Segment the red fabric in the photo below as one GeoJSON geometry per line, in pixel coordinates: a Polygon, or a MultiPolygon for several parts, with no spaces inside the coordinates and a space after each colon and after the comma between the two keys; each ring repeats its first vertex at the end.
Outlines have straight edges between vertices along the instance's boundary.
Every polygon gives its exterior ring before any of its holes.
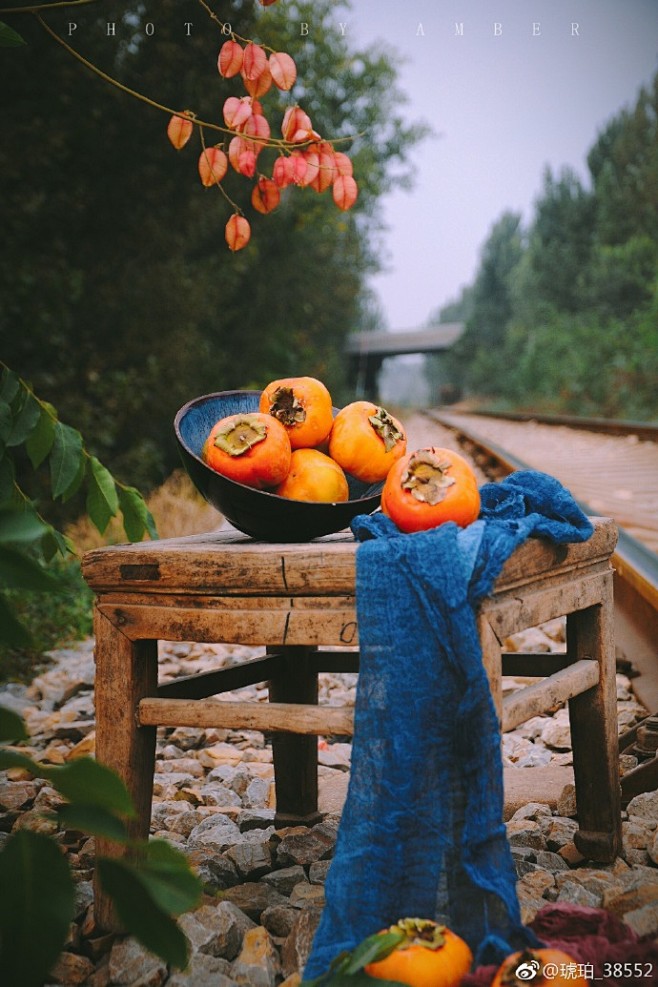
{"type": "MultiPolygon", "coordinates": [[[[542,908],[529,926],[546,945],[562,950],[571,956],[576,963],[589,964],[594,969],[594,987],[658,987],[658,940],[640,940],[631,929],[615,916],[604,910],[574,905],[556,903],[542,908]],[[642,976],[603,976],[605,964],[641,963],[642,976]]],[[[479,968],[463,980],[462,987],[489,987],[497,969],[494,965],[479,968]]]]}

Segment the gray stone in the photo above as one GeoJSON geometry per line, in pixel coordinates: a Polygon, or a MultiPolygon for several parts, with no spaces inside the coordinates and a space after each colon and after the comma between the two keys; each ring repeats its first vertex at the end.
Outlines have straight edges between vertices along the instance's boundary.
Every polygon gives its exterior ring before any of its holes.
{"type": "Polygon", "coordinates": [[[229,901],[222,901],[215,905],[205,905],[193,912],[181,916],[179,923],[191,946],[192,950],[232,961],[239,952],[244,934],[254,925],[244,913],[229,901]]]}
{"type": "Polygon", "coordinates": [[[295,886],[292,891],[290,897],[290,903],[296,907],[306,907],[310,905],[323,905],[325,900],[324,895],[324,886],[320,884],[310,884],[307,880],[295,886]]]}
{"type": "Polygon", "coordinates": [[[512,819],[506,825],[508,840],[511,846],[519,846],[528,847],[535,850],[541,850],[546,849],[547,844],[538,822],[528,819],[522,819],[516,820],[512,819]]]}
{"type": "Polygon", "coordinates": [[[95,971],[94,963],[88,958],[69,952],[62,952],[49,974],[49,982],[72,987],[86,983],[89,977],[95,971]]]}
{"type": "Polygon", "coordinates": [[[307,880],[305,869],[300,865],[294,865],[292,866],[273,871],[263,876],[262,880],[281,894],[285,896],[289,896],[295,886],[302,882],[307,880]]]}
{"type": "Polygon", "coordinates": [[[556,807],[558,815],[564,817],[575,817],[577,813],[576,796],[575,784],[569,784],[564,787],[557,801],[556,807]]]}
{"type": "Polygon", "coordinates": [[[322,912],[321,908],[313,906],[300,911],[296,920],[282,947],[281,954],[282,971],[284,976],[288,977],[297,971],[302,973],[309,956],[313,940],[322,912]]]}
{"type": "Polygon", "coordinates": [[[220,812],[207,817],[192,829],[189,835],[189,842],[190,846],[212,847],[219,850],[223,850],[240,841],[241,834],[237,824],[220,812]]]}
{"type": "Polygon", "coordinates": [[[189,837],[193,830],[199,825],[200,819],[198,812],[190,806],[189,802],[177,800],[168,800],[154,803],[152,810],[152,819],[153,827],[158,830],[168,830],[189,837]]]}
{"type": "Polygon", "coordinates": [[[537,852],[536,859],[537,865],[550,871],[554,872],[569,870],[569,864],[557,853],[548,850],[537,852]]]}
{"type": "Polygon", "coordinates": [[[183,971],[179,971],[171,975],[166,983],[166,987],[237,987],[236,983],[228,974],[230,970],[230,963],[224,959],[201,953],[197,953],[192,955],[187,968],[183,971]]]}
{"type": "Polygon", "coordinates": [[[648,851],[648,847],[653,845],[654,835],[654,829],[642,816],[634,816],[627,821],[622,821],[622,854],[627,861],[632,864],[648,864],[650,859],[648,851]]]}
{"type": "Polygon", "coordinates": [[[288,899],[264,882],[245,882],[225,891],[223,896],[225,900],[233,902],[236,906],[254,921],[258,922],[263,911],[267,908],[277,904],[288,904],[288,899]]]}
{"type": "Polygon", "coordinates": [[[272,853],[268,842],[260,842],[251,841],[237,844],[227,849],[225,854],[235,865],[239,874],[248,880],[254,880],[270,871],[272,866],[272,853]]]}
{"type": "Polygon", "coordinates": [[[165,982],[168,972],[166,964],[151,953],[135,939],[129,938],[115,942],[110,952],[109,969],[111,983],[117,985],[129,985],[129,987],[161,987],[165,982]]]}
{"type": "Polygon", "coordinates": [[[554,717],[549,718],[544,728],[541,733],[541,740],[546,746],[556,750],[567,750],[571,748],[571,737],[568,711],[565,709],[560,709],[554,717]]]}
{"type": "Polygon", "coordinates": [[[573,841],[574,835],[578,829],[578,823],[574,820],[565,818],[555,817],[552,821],[546,833],[546,843],[547,849],[554,851],[558,851],[567,844],[573,841]]]}
{"type": "Polygon", "coordinates": [[[289,934],[299,913],[298,909],[289,905],[281,904],[268,907],[262,912],[260,920],[262,924],[269,932],[273,936],[279,939],[285,939],[289,934]]]}
{"type": "Polygon", "coordinates": [[[320,860],[312,863],[309,868],[309,879],[312,884],[324,884],[331,864],[331,860],[320,860]]]}
{"type": "Polygon", "coordinates": [[[530,802],[516,809],[509,821],[526,820],[530,820],[537,821],[541,818],[552,817],[552,811],[550,805],[539,802],[530,802]]]}
{"type": "Polygon", "coordinates": [[[647,852],[649,857],[654,864],[658,865],[658,829],[654,834],[650,843],[647,847],[647,852]]]}
{"type": "Polygon", "coordinates": [[[237,984],[243,984],[249,987],[275,987],[281,969],[278,955],[267,929],[261,925],[248,931],[245,935],[241,951],[231,969],[231,975],[237,984]]]}
{"type": "Polygon", "coordinates": [[[556,900],[562,902],[596,908],[600,906],[602,899],[602,895],[593,893],[581,885],[573,881],[565,881],[562,885],[556,900]]]}
{"type": "Polygon", "coordinates": [[[205,785],[199,789],[199,795],[202,799],[204,804],[214,806],[242,806],[242,799],[233,789],[222,783],[216,781],[205,785]]]}
{"type": "Polygon", "coordinates": [[[258,777],[254,777],[247,786],[242,797],[242,801],[245,808],[265,808],[269,799],[270,787],[270,782],[264,778],[258,777]]]}
{"type": "Polygon", "coordinates": [[[41,786],[34,781],[6,781],[0,783],[0,810],[7,811],[13,811],[22,810],[31,807],[37,797],[41,786]]]}
{"type": "Polygon", "coordinates": [[[186,855],[191,866],[202,882],[205,889],[208,893],[225,890],[237,884],[240,879],[236,868],[232,861],[219,851],[215,850],[212,846],[203,846],[186,850],[186,855]]]}
{"type": "Polygon", "coordinates": [[[629,818],[635,816],[641,818],[651,825],[655,830],[658,820],[658,790],[654,791],[646,792],[637,795],[628,803],[627,810],[629,818]]]}
{"type": "Polygon", "coordinates": [[[627,925],[635,932],[638,937],[658,938],[658,903],[643,906],[642,908],[636,909],[625,913],[623,919],[625,924],[627,925]]]}
{"type": "Polygon", "coordinates": [[[335,838],[326,830],[319,829],[322,824],[321,824],[303,832],[295,832],[285,836],[279,844],[276,850],[277,861],[283,866],[296,864],[309,865],[314,861],[328,857],[333,853],[335,838]]]}
{"type": "Polygon", "coordinates": [[[246,809],[239,814],[236,821],[242,833],[254,829],[264,829],[273,826],[275,818],[275,809],[255,808],[253,809],[246,809]]]}

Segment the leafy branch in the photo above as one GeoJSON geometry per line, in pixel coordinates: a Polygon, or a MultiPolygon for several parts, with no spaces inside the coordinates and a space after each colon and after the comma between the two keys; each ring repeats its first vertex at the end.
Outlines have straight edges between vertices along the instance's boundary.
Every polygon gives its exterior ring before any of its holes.
{"type": "MultiPolygon", "coordinates": [[[[26,741],[28,737],[23,721],[11,710],[0,708],[0,770],[18,769],[47,780],[66,801],[55,811],[60,827],[107,839],[131,849],[130,856],[120,860],[103,857],[97,858],[98,878],[112,900],[125,929],[164,961],[182,969],[188,961],[188,942],[173,917],[196,906],[201,895],[201,882],[191,871],[184,855],[164,840],[136,841],[129,838],[126,822],[136,814],[127,790],[117,775],[90,757],[79,758],[59,767],[37,763],[8,741],[26,741]]],[[[0,983],[40,987],[62,949],[75,915],[75,885],[68,865],[53,837],[27,829],[14,830],[0,854],[0,884],[4,890],[0,900],[0,983]]]]}
{"type": "Polygon", "coordinates": [[[47,466],[52,499],[64,503],[81,490],[85,493],[87,514],[99,532],[104,533],[111,518],[121,514],[124,531],[129,541],[139,541],[146,535],[157,538],[154,520],[138,490],[115,479],[107,468],[87,450],[80,432],[59,420],[56,410],[51,404],[38,398],[28,384],[0,361],[0,562],[0,642],[21,647],[30,642],[27,632],[16,618],[1,591],[10,588],[52,591],[57,590],[56,581],[43,565],[59,554],[63,557],[75,553],[71,541],[42,517],[17,481],[16,455],[23,450],[34,470],[47,466]]]}

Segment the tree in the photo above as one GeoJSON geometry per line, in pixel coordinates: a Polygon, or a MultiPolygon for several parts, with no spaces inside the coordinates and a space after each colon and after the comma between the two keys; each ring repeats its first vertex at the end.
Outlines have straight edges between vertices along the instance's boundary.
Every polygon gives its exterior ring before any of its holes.
{"type": "Polygon", "coordinates": [[[521,216],[507,211],[494,225],[481,251],[480,262],[472,289],[463,293],[462,298],[467,316],[465,331],[449,353],[449,371],[458,386],[490,394],[497,393],[505,366],[502,351],[506,328],[512,313],[511,278],[522,256],[521,216]]]}
{"type": "MultiPolygon", "coordinates": [[[[5,360],[30,377],[34,386],[83,432],[91,449],[119,475],[144,488],[162,479],[178,461],[170,425],[177,407],[198,393],[257,384],[296,370],[323,376],[338,397],[344,383],[341,353],[344,336],[358,325],[364,276],[377,265],[374,201],[388,188],[394,166],[404,177],[422,128],[407,124],[392,62],[380,50],[352,51],[335,27],[337,6],[325,0],[274,5],[258,13],[255,3],[233,0],[222,5],[222,15],[243,37],[265,37],[274,48],[291,46],[291,26],[306,20],[313,29],[294,52],[304,84],[298,93],[280,95],[281,108],[295,99],[305,102],[322,134],[346,139],[362,187],[354,214],[344,214],[309,189],[292,190],[275,214],[253,217],[254,234],[247,250],[228,256],[222,236],[228,211],[220,194],[197,183],[195,152],[174,152],[165,139],[166,116],[89,76],[35,26],[25,29],[29,45],[0,60],[1,82],[7,126],[0,155],[3,182],[3,254],[0,278],[0,322],[5,360]]],[[[80,7],[72,39],[78,48],[126,85],[157,97],[159,102],[214,118],[228,84],[213,69],[224,36],[198,2],[130,3],[116,20],[117,39],[107,39],[107,14],[80,7]],[[188,38],[183,23],[194,24],[188,38]]],[[[246,210],[247,186],[236,174],[230,193],[246,210]]],[[[70,10],[48,16],[64,35],[70,10]]]]}

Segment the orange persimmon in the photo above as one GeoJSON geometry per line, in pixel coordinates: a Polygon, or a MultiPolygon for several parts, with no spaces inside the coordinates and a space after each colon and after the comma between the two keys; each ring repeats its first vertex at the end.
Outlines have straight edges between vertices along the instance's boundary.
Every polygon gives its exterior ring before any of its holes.
{"type": "Polygon", "coordinates": [[[449,449],[428,447],[410,453],[396,462],[387,476],[382,493],[381,503],[382,511],[393,520],[400,530],[407,533],[433,528],[447,521],[453,521],[463,528],[476,520],[480,509],[480,497],[475,473],[469,463],[459,454],[449,449]]]}
{"type": "Polygon", "coordinates": [[[336,462],[317,449],[299,448],[292,452],[290,469],[285,479],[273,492],[283,497],[297,500],[332,503],[347,501],[349,497],[348,484],[344,472],[336,462]]]}
{"type": "Polygon", "coordinates": [[[328,390],[322,382],[312,377],[303,376],[278,379],[268,384],[261,394],[259,405],[260,412],[271,415],[285,427],[288,433],[292,449],[311,447],[321,444],[326,438],[331,430],[333,419],[332,399],[328,390]]]}
{"type": "Polygon", "coordinates": [[[394,981],[413,987],[457,987],[471,968],[473,956],[467,943],[445,926],[429,920],[405,918],[384,931],[404,933],[405,938],[386,957],[365,966],[365,973],[376,979],[394,981]]]}
{"type": "Polygon", "coordinates": [[[291,449],[287,431],[277,420],[257,412],[230,415],[221,419],[214,425],[202,448],[202,458],[207,465],[219,473],[233,480],[258,489],[273,487],[282,482],[290,469],[291,449]]]}
{"type": "Polygon", "coordinates": [[[406,436],[402,424],[383,408],[369,401],[355,401],[340,410],[333,422],[329,439],[329,453],[345,471],[366,483],[373,483],[384,479],[393,465],[406,452],[406,436]]]}
{"type": "Polygon", "coordinates": [[[491,987],[520,987],[529,982],[536,987],[588,987],[588,981],[578,970],[579,965],[573,958],[563,951],[547,947],[528,949],[509,955],[503,962],[492,980],[491,987]]]}

